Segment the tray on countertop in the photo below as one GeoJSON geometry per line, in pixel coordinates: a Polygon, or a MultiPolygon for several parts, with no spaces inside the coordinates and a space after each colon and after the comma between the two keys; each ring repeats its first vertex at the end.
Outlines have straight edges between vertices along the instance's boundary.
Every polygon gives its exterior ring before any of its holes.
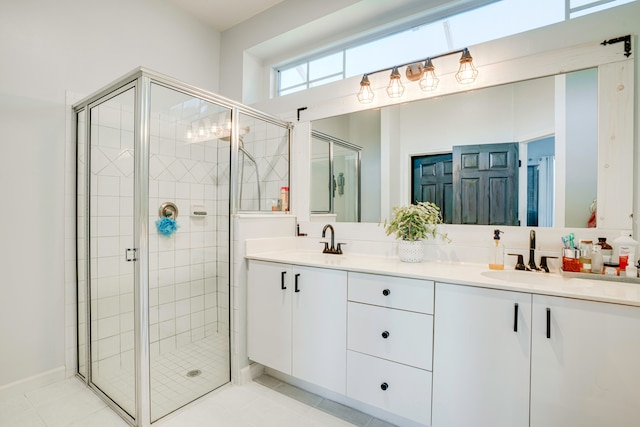
{"type": "Polygon", "coordinates": [[[629,277],[623,276],[619,276],[600,274],[589,273],[573,272],[566,271],[561,268],[560,272],[563,277],[574,278],[579,278],[591,280],[597,280],[629,283],[640,284],[640,278],[629,277]]]}

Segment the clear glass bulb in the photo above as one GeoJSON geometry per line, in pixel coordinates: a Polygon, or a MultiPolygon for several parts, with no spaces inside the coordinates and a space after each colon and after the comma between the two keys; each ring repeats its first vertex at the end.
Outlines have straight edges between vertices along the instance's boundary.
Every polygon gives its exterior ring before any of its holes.
{"type": "Polygon", "coordinates": [[[405,88],[400,79],[400,74],[395,66],[390,77],[390,81],[388,86],[386,90],[387,90],[388,96],[392,98],[397,98],[402,96],[404,92],[405,88]]]}

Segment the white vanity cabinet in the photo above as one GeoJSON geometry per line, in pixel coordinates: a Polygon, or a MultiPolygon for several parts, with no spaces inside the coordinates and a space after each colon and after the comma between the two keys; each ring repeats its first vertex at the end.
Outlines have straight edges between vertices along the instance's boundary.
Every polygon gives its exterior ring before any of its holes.
{"type": "Polygon", "coordinates": [[[455,427],[462,426],[493,427],[497,426],[566,427],[636,426],[640,424],[640,308],[621,305],[441,283],[436,283],[435,308],[433,384],[433,427],[455,427]]]}
{"type": "Polygon", "coordinates": [[[431,398],[433,331],[433,282],[429,281],[349,272],[348,284],[347,396],[428,426],[431,421],[431,398]]]}
{"type": "Polygon", "coordinates": [[[277,370],[341,394],[345,394],[346,362],[346,326],[347,272],[341,271],[250,260],[249,264],[247,305],[248,309],[247,351],[250,359],[277,370]]]}
{"type": "Polygon", "coordinates": [[[640,426],[640,308],[628,306],[564,298],[533,295],[531,386],[531,427],[562,427],[571,426],[590,427],[613,426],[640,426]]]}
{"type": "Polygon", "coordinates": [[[524,427],[529,425],[529,391],[531,320],[531,294],[437,283],[435,294],[434,360],[433,371],[433,427],[440,427],[524,427]]]}

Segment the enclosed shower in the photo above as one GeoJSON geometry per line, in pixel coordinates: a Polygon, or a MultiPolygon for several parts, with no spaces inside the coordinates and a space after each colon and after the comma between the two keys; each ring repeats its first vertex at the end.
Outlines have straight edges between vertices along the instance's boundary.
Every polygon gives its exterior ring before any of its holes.
{"type": "Polygon", "coordinates": [[[231,363],[231,245],[232,239],[231,216],[241,210],[260,210],[269,198],[278,198],[278,188],[289,185],[290,124],[229,100],[144,69],[137,69],[73,106],[77,125],[77,307],[78,375],[132,426],[147,426],[175,410],[230,381],[231,363]]]}

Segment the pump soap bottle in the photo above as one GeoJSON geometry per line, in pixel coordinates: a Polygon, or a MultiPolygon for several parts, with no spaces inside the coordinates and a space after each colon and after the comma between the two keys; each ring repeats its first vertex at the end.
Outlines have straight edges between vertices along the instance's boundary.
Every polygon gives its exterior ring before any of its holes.
{"type": "Polygon", "coordinates": [[[489,265],[489,269],[494,270],[504,270],[504,256],[505,250],[503,245],[500,239],[500,233],[504,233],[500,230],[495,228],[494,233],[493,241],[490,247],[489,254],[490,254],[489,265]]]}

